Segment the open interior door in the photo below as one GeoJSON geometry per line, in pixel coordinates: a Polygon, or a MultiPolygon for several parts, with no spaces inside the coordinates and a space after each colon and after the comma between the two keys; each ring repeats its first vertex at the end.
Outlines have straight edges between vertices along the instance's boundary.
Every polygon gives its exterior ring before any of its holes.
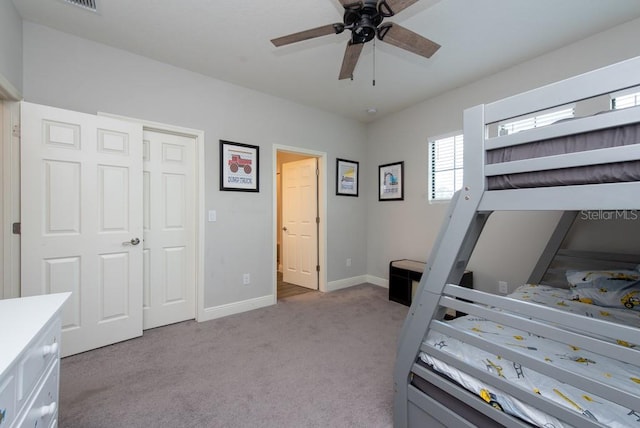
{"type": "Polygon", "coordinates": [[[63,308],[62,356],[67,356],[142,335],[143,220],[142,153],[142,126],[113,119],[27,103],[21,103],[21,295],[26,296],[71,291],[72,295],[63,308]]]}
{"type": "Polygon", "coordinates": [[[318,199],[317,158],[311,158],[282,164],[282,204],[283,228],[282,232],[283,254],[283,281],[289,283],[317,290],[318,286],[318,224],[316,220],[318,216],[318,199]]]}

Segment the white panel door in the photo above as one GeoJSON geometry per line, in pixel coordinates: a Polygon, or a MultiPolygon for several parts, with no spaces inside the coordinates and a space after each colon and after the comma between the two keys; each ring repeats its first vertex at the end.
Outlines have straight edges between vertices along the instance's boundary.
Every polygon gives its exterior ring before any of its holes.
{"type": "Polygon", "coordinates": [[[283,281],[312,289],[318,289],[318,274],[316,268],[318,262],[317,203],[317,159],[311,158],[299,161],[284,163],[282,167],[282,201],[283,233],[282,237],[283,249],[283,281]]]}
{"type": "Polygon", "coordinates": [[[145,130],[143,139],[144,197],[144,301],[143,325],[145,329],[156,327],[195,318],[195,216],[194,207],[196,183],[195,178],[195,142],[193,138],[147,130],[145,130]]]}
{"type": "Polygon", "coordinates": [[[142,126],[122,121],[28,103],[21,103],[21,140],[21,296],[27,296],[68,291],[73,293],[63,308],[62,356],[70,355],[142,335],[142,245],[138,245],[142,239],[142,126]]]}

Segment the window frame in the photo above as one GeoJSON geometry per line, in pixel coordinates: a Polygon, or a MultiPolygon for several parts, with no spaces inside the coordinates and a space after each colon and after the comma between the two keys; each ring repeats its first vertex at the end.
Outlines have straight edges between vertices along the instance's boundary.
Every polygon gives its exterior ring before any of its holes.
{"type": "Polygon", "coordinates": [[[504,122],[498,125],[498,136],[509,135],[541,127],[547,126],[557,121],[565,119],[575,118],[576,105],[571,105],[547,110],[528,116],[504,122]],[[570,112],[570,114],[562,115],[566,112],[570,112]]]}
{"type": "Polygon", "coordinates": [[[429,203],[438,203],[449,202],[452,198],[454,193],[462,187],[464,166],[464,134],[462,130],[456,131],[434,137],[427,138],[427,161],[428,165],[427,172],[427,198],[429,203]],[[434,152],[436,144],[441,144],[446,140],[450,140],[453,147],[453,167],[448,169],[434,170],[435,165],[434,152]],[[436,197],[438,192],[435,190],[436,182],[436,172],[453,171],[453,190],[450,195],[443,197],[436,197]],[[459,184],[456,182],[457,172],[461,172],[463,174],[459,184]],[[461,153],[457,154],[456,143],[460,143],[461,147],[461,153]],[[456,166],[459,160],[460,166],[456,166]],[[459,137],[463,141],[458,141],[459,137]]]}
{"type": "Polygon", "coordinates": [[[623,91],[616,92],[611,94],[610,107],[611,110],[617,110],[639,106],[640,106],[640,90],[638,87],[634,87],[634,88],[623,91]],[[633,95],[635,99],[633,105],[628,106],[619,108],[616,107],[616,100],[620,98],[628,97],[633,95]]]}

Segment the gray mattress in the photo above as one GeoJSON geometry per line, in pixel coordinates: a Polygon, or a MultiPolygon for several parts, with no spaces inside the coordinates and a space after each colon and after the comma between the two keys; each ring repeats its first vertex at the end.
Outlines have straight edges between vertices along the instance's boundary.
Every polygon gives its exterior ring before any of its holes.
{"type": "MultiPolygon", "coordinates": [[[[577,152],[613,147],[637,144],[640,151],[640,122],[632,124],[562,137],[493,150],[487,152],[487,163],[492,164],[577,152]]],[[[488,177],[488,189],[493,190],[589,184],[620,182],[640,181],[640,161],[630,161],[571,168],[488,177]]]]}

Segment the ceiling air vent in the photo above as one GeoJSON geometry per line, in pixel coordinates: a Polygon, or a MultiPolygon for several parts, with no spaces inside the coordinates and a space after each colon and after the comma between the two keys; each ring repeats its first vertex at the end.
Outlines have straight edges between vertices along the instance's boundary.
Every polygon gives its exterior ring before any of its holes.
{"type": "Polygon", "coordinates": [[[82,8],[86,10],[91,10],[89,11],[97,12],[97,0],[63,0],[66,2],[71,4],[82,8]]]}

